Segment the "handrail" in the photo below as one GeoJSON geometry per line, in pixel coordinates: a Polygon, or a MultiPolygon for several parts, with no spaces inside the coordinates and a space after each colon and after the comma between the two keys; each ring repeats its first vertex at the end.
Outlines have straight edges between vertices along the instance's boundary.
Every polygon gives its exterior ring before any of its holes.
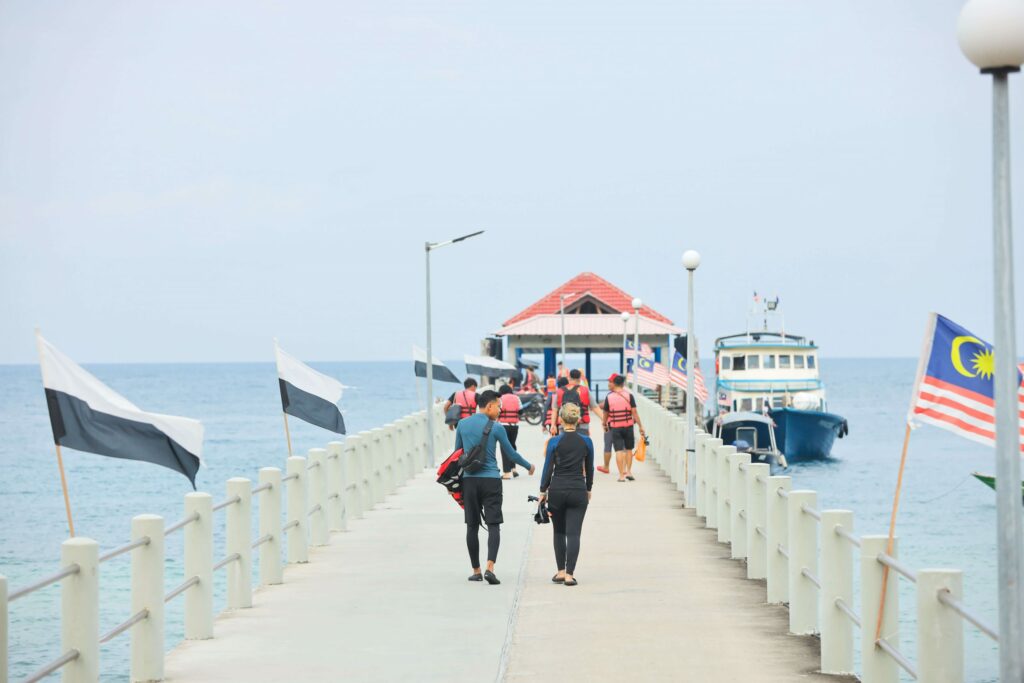
{"type": "Polygon", "coordinates": [[[911,581],[917,583],[917,573],[899,562],[894,558],[885,553],[879,553],[876,559],[880,563],[889,567],[911,581]]]}
{"type": "Polygon", "coordinates": [[[821,589],[821,584],[818,578],[813,574],[805,567],[801,569],[801,574],[807,578],[819,589],[821,589]]]}
{"type": "Polygon", "coordinates": [[[212,512],[215,512],[225,508],[233,504],[240,502],[241,500],[240,496],[236,495],[212,507],[212,512]]]}
{"type": "Polygon", "coordinates": [[[755,532],[764,538],[768,538],[766,536],[766,531],[760,526],[755,526],[755,532]]]}
{"type": "Polygon", "coordinates": [[[756,475],[755,480],[760,483],[765,484],[767,484],[767,479],[763,476],[765,475],[756,475]]]}
{"type": "Polygon", "coordinates": [[[315,468],[320,467],[320,462],[316,461],[306,466],[307,471],[315,468]]]}
{"type": "Polygon", "coordinates": [[[200,517],[198,512],[184,518],[166,528],[164,532],[165,537],[191,523],[199,520],[200,517]]]}
{"type": "Polygon", "coordinates": [[[913,679],[917,680],[917,672],[915,667],[893,646],[883,638],[876,641],[877,646],[892,657],[900,667],[904,669],[913,679]]]}
{"type": "Polygon", "coordinates": [[[746,519],[746,511],[745,509],[741,509],[736,515],[742,519],[746,519]]]}
{"type": "Polygon", "coordinates": [[[843,599],[837,597],[833,603],[858,627],[861,627],[861,621],[859,617],[847,604],[843,599]]]}
{"type": "Polygon", "coordinates": [[[149,608],[144,608],[133,615],[128,619],[115,627],[105,634],[100,637],[99,642],[101,644],[108,642],[117,636],[126,631],[136,624],[149,617],[149,608]]]}
{"type": "Polygon", "coordinates": [[[24,679],[22,683],[35,683],[43,679],[57,671],[65,665],[75,660],[80,656],[80,652],[76,649],[71,649],[56,659],[45,665],[24,679]]]}
{"type": "Polygon", "coordinates": [[[165,595],[164,600],[165,603],[169,602],[176,597],[184,592],[193,585],[196,585],[201,582],[199,576],[193,576],[165,595]]]}
{"type": "Polygon", "coordinates": [[[228,564],[234,561],[242,559],[239,553],[232,553],[217,563],[212,567],[212,571],[215,571],[224,567],[228,564]]]}
{"type": "Polygon", "coordinates": [[[781,497],[787,499],[789,498],[789,493],[782,488],[783,487],[779,487],[776,489],[776,493],[781,497]]]}
{"type": "Polygon", "coordinates": [[[835,533],[845,539],[857,548],[861,548],[861,541],[849,532],[841,525],[836,525],[834,528],[835,533]]]}
{"type": "Polygon", "coordinates": [[[80,571],[80,567],[77,563],[73,563],[54,574],[44,578],[34,583],[14,591],[9,594],[8,599],[9,603],[38,590],[46,587],[80,571]]]}
{"type": "Polygon", "coordinates": [[[251,548],[255,548],[273,539],[273,535],[268,533],[258,539],[251,544],[251,548]]]}
{"type": "Polygon", "coordinates": [[[777,548],[778,552],[788,559],[789,559],[790,556],[788,550],[781,545],[783,544],[778,544],[777,548]]]}
{"type": "Polygon", "coordinates": [[[286,524],[282,527],[282,531],[286,531],[294,527],[298,527],[301,522],[297,519],[286,524]]]}
{"type": "Polygon", "coordinates": [[[747,463],[739,463],[737,467],[741,471],[746,471],[747,469],[747,463]]]}
{"type": "Polygon", "coordinates": [[[151,541],[150,537],[145,536],[134,541],[112,550],[98,557],[98,562],[101,563],[128,552],[136,548],[148,545],[151,541]]]}
{"type": "Polygon", "coordinates": [[[255,494],[265,490],[271,490],[273,487],[273,483],[268,481],[256,487],[251,490],[251,494],[255,494]]]}
{"type": "Polygon", "coordinates": [[[947,606],[980,631],[998,643],[999,639],[998,634],[994,628],[969,611],[967,607],[957,600],[953,598],[948,589],[940,589],[937,593],[937,598],[939,602],[947,606]]]}
{"type": "Polygon", "coordinates": [[[322,507],[319,503],[314,506],[308,511],[307,516],[311,516],[316,513],[322,510],[322,507]]]}
{"type": "Polygon", "coordinates": [[[282,478],[282,483],[295,479],[297,480],[299,478],[299,474],[297,473],[293,473],[291,474],[286,476],[282,478]]]}
{"type": "Polygon", "coordinates": [[[821,513],[817,509],[809,507],[807,504],[801,504],[801,511],[809,515],[814,518],[820,522],[821,520],[821,513]]]}

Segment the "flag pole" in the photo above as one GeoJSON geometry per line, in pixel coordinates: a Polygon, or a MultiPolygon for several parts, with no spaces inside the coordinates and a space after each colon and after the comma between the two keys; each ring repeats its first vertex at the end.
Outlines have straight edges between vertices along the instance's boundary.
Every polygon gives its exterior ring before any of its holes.
{"type": "MultiPolygon", "coordinates": [[[[902,483],[912,425],[908,422],[905,429],[905,435],[903,443],[896,487],[891,514],[888,537],[886,553],[891,556],[893,551],[895,526],[899,504],[902,483]]],[[[880,602],[876,624],[875,639],[876,643],[880,638],[886,598],[888,577],[890,568],[887,564],[883,566],[883,577],[880,602]]]]}
{"type": "Polygon", "coordinates": [[[65,472],[62,459],[61,447],[59,443],[55,443],[56,454],[62,487],[63,495],[70,534],[71,538],[75,536],[75,532],[70,504],[65,472]]]}
{"type": "Polygon", "coordinates": [[[287,415],[286,411],[281,411],[284,419],[284,426],[286,437],[287,444],[288,448],[288,456],[292,458],[292,447],[288,422],[287,415]]]}

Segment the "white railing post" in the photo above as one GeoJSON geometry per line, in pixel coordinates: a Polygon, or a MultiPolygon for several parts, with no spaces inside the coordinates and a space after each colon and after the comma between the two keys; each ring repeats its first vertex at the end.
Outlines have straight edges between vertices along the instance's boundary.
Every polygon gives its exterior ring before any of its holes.
{"type": "Polygon", "coordinates": [[[281,555],[283,545],[281,513],[282,505],[282,478],[281,469],[274,467],[267,467],[259,469],[259,485],[270,485],[269,489],[261,491],[259,499],[259,534],[261,538],[268,535],[271,539],[259,546],[259,566],[260,584],[264,586],[283,583],[281,555]]]}
{"type": "MultiPolygon", "coordinates": [[[[706,505],[705,483],[706,449],[711,437],[705,436],[705,438],[696,443],[694,456],[695,466],[696,491],[694,505],[697,517],[707,518],[706,505]]],[[[688,437],[684,437],[687,439],[684,443],[688,443],[688,437]]]]}
{"type": "Polygon", "coordinates": [[[289,563],[304,563],[308,561],[307,521],[308,508],[307,503],[307,484],[306,459],[300,456],[293,456],[288,458],[286,470],[286,477],[295,477],[288,480],[286,492],[287,496],[287,558],[289,563]]]}
{"type": "Polygon", "coordinates": [[[193,492],[185,495],[185,517],[196,515],[196,520],[184,526],[183,555],[185,581],[194,576],[199,578],[198,582],[184,592],[184,637],[189,640],[209,639],[213,637],[213,525],[212,496],[207,492],[193,492]]]}
{"type": "Polygon", "coordinates": [[[62,542],[61,559],[62,567],[77,563],[79,571],[63,579],[61,593],[61,652],[76,650],[79,654],[77,658],[64,666],[61,671],[63,683],[94,683],[99,680],[99,583],[98,542],[84,537],[75,537],[62,542]]]}
{"type": "Polygon", "coordinates": [[[225,509],[226,523],[225,537],[228,555],[237,554],[240,558],[224,567],[227,575],[227,609],[237,609],[252,607],[251,586],[251,482],[248,478],[234,477],[227,481],[227,498],[238,497],[238,501],[225,509]]]}
{"type": "Polygon", "coordinates": [[[398,425],[393,422],[386,425],[382,436],[384,440],[384,455],[385,489],[387,494],[393,494],[399,485],[400,480],[398,472],[399,466],[399,458],[398,425]]]}
{"type": "Polygon", "coordinates": [[[766,487],[758,480],[758,476],[766,481],[770,475],[770,465],[762,463],[751,463],[747,465],[745,480],[746,488],[745,508],[746,512],[747,575],[748,579],[763,579],[766,575],[767,549],[766,538],[766,521],[767,505],[765,493],[766,487]]]}
{"type": "Polygon", "coordinates": [[[149,611],[147,617],[135,625],[130,632],[130,680],[135,681],[161,681],[164,676],[164,520],[160,515],[144,514],[133,517],[131,524],[131,541],[149,538],[148,543],[131,550],[131,613],[135,614],[143,610],[149,611]]]}
{"type": "Polygon", "coordinates": [[[327,519],[327,501],[326,450],[321,448],[311,448],[308,453],[308,464],[309,470],[308,491],[310,508],[307,512],[309,518],[310,544],[314,546],[322,546],[327,544],[329,540],[329,535],[327,519]]]}
{"type": "Polygon", "coordinates": [[[339,441],[330,441],[327,447],[328,452],[327,463],[328,511],[329,528],[333,531],[343,531],[347,529],[345,505],[345,481],[343,475],[343,468],[342,459],[344,455],[343,443],[339,441]]]}
{"type": "Polygon", "coordinates": [[[0,683],[8,683],[9,649],[9,622],[8,599],[9,590],[7,578],[0,573],[0,683]]]}
{"type": "Polygon", "coordinates": [[[681,462],[683,466],[680,476],[683,485],[682,490],[686,491],[686,507],[694,509],[696,514],[700,516],[703,509],[703,504],[697,493],[698,487],[697,483],[700,470],[700,455],[709,436],[702,432],[695,432],[694,449],[692,453],[687,450],[689,441],[685,431],[687,427],[683,418],[677,418],[683,423],[683,427],[680,431],[680,451],[683,455],[681,462]]]}
{"type": "Polygon", "coordinates": [[[360,432],[360,466],[363,479],[363,487],[366,503],[366,510],[370,511],[378,502],[378,493],[376,487],[375,460],[374,456],[376,451],[375,446],[377,439],[376,435],[371,431],[360,432]]]}
{"type": "MultiPolygon", "coordinates": [[[[864,683],[898,683],[900,671],[897,661],[876,645],[875,635],[883,583],[884,567],[876,558],[886,551],[888,539],[885,535],[861,537],[860,564],[861,588],[860,592],[861,638],[861,678],[864,683]]],[[[897,575],[896,571],[888,571],[885,608],[883,612],[881,636],[898,649],[898,619],[899,613],[897,575]]],[[[892,557],[896,557],[898,544],[894,538],[892,557]]]]}
{"type": "Polygon", "coordinates": [[[728,503],[731,482],[728,457],[736,452],[736,448],[732,446],[721,446],[716,449],[717,471],[716,479],[717,491],[717,538],[719,542],[726,543],[730,542],[731,520],[728,503]]]}
{"type": "Polygon", "coordinates": [[[728,457],[730,482],[729,488],[730,502],[730,523],[731,559],[744,559],[747,553],[746,542],[746,494],[745,467],[750,465],[750,453],[733,453],[728,457]]]}
{"type": "Polygon", "coordinates": [[[364,498],[361,490],[362,478],[360,465],[361,437],[357,435],[353,435],[346,438],[343,450],[342,461],[342,476],[345,489],[345,507],[347,520],[358,519],[362,517],[364,508],[363,502],[364,498]]]}
{"type": "Polygon", "coordinates": [[[709,437],[704,444],[704,510],[706,528],[717,528],[717,498],[713,489],[716,484],[717,464],[716,455],[718,447],[722,445],[722,440],[709,437]]]}
{"type": "Polygon", "coordinates": [[[924,683],[962,683],[964,679],[964,665],[963,622],[958,614],[938,600],[937,596],[940,591],[947,591],[953,599],[961,600],[962,596],[962,574],[961,570],[935,569],[923,569],[917,573],[917,608],[918,680],[924,683]]]}
{"type": "Polygon", "coordinates": [[[817,575],[817,546],[818,532],[815,518],[803,511],[802,507],[816,508],[817,495],[814,491],[798,490],[790,492],[788,500],[789,568],[788,572],[789,588],[789,614],[790,632],[797,635],[812,634],[817,632],[818,588],[803,574],[804,570],[817,575]]]}
{"type": "Polygon", "coordinates": [[[787,500],[779,494],[779,490],[788,494],[791,488],[791,478],[787,476],[769,476],[765,494],[767,506],[767,525],[766,532],[767,560],[766,564],[767,600],[768,604],[781,604],[789,601],[788,574],[789,561],[779,550],[779,546],[786,547],[789,541],[788,526],[788,509],[787,500]]]}
{"type": "Polygon", "coordinates": [[[370,446],[368,455],[370,462],[370,473],[372,478],[371,489],[373,493],[373,500],[375,505],[384,502],[387,492],[384,483],[384,468],[386,464],[385,443],[386,436],[383,428],[377,427],[370,430],[370,446]]]}
{"type": "Polygon", "coordinates": [[[835,531],[839,526],[849,533],[853,532],[854,513],[844,510],[826,510],[821,513],[820,529],[821,585],[820,603],[821,655],[821,672],[829,674],[854,674],[854,625],[836,604],[836,600],[841,600],[853,610],[853,546],[835,531]]]}

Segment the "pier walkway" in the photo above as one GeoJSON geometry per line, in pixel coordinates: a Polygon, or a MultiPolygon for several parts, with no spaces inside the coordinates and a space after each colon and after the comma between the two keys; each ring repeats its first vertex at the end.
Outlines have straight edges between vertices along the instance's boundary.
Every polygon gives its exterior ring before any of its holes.
{"type": "Polygon", "coordinates": [[[539,428],[523,424],[519,451],[538,466],[538,474],[505,482],[503,539],[496,569],[501,586],[470,583],[461,513],[428,471],[420,473],[322,547],[311,548],[308,564],[288,565],[285,583],[256,590],[252,608],[226,612],[215,621],[216,639],[184,641],[167,656],[165,677],[170,681],[436,681],[545,680],[555,673],[565,681],[837,681],[836,677],[817,674],[819,659],[817,639],[787,634],[787,609],[766,604],[764,583],[748,581],[743,567],[690,510],[681,509],[682,495],[651,462],[634,466],[637,482],[619,484],[612,475],[598,474],[584,528],[577,589],[550,583],[554,569],[550,526],[536,526],[526,496],[537,492],[545,437],[539,428]]]}

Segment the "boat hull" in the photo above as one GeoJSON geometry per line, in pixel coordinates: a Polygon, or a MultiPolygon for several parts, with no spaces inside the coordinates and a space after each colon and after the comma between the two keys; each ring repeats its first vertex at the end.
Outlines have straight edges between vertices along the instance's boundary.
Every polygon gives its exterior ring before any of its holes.
{"type": "Polygon", "coordinates": [[[843,417],[826,412],[809,410],[799,410],[792,408],[783,408],[770,411],[776,425],[775,429],[776,441],[779,449],[789,462],[795,462],[828,458],[836,438],[844,435],[848,432],[847,422],[843,417]]]}

